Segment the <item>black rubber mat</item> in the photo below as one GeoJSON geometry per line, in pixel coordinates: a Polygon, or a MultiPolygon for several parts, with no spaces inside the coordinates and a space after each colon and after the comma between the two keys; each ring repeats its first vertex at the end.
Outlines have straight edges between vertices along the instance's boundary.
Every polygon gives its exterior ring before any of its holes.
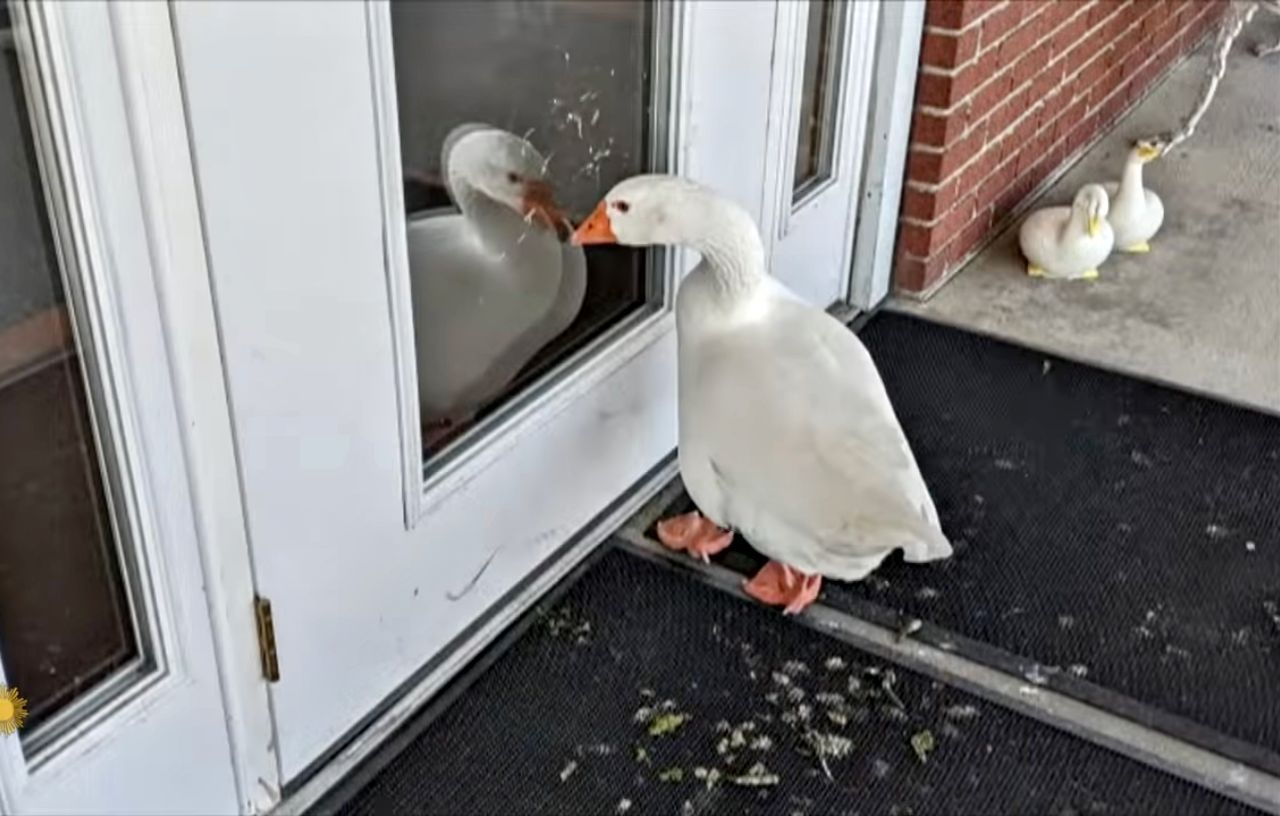
{"type": "Polygon", "coordinates": [[[672,813],[923,814],[1245,813],[1254,811],[1196,786],[922,676],[884,665],[870,656],[783,617],[615,549],[607,553],[444,711],[429,722],[409,725],[420,732],[361,788],[340,807],[349,814],[672,813]]]}
{"type": "MultiPolygon", "coordinates": [[[[1050,685],[1278,774],[1280,769],[1280,535],[1280,419],[902,315],[882,314],[859,334],[873,354],[956,550],[953,559],[928,566],[906,565],[897,555],[861,584],[826,583],[822,601],[881,623],[918,618],[930,624],[917,635],[1050,685]]],[[[759,556],[736,546],[722,561],[748,573],[761,563],[759,556]]]]}

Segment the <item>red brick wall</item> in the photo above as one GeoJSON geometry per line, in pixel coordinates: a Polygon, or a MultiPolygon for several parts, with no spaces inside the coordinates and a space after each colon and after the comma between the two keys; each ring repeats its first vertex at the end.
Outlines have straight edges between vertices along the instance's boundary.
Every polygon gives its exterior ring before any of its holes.
{"type": "MultiPolygon", "coordinates": [[[[967,260],[1048,177],[1087,148],[1171,66],[1198,43],[1225,8],[1223,0],[928,0],[894,279],[900,292],[926,293],[967,260]]],[[[1185,113],[1171,110],[1169,128],[1185,113]]]]}

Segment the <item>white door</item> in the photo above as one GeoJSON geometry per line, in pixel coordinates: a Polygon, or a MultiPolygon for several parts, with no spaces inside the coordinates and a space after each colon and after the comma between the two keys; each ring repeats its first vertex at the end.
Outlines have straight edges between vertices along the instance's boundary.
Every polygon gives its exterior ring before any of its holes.
{"type": "MultiPolygon", "coordinates": [[[[236,666],[235,651],[216,647],[215,629],[227,616],[209,611],[237,587],[250,611],[248,572],[208,577],[200,540],[217,526],[197,508],[208,505],[192,488],[217,478],[210,460],[197,458],[192,435],[209,432],[202,419],[220,411],[229,430],[225,402],[191,411],[190,375],[220,383],[216,349],[209,369],[182,372],[183,346],[203,336],[197,323],[172,332],[173,300],[191,297],[172,262],[184,239],[161,228],[181,224],[179,200],[162,220],[156,209],[157,150],[164,146],[139,131],[137,80],[176,87],[171,51],[168,72],[141,74],[127,66],[126,49],[140,43],[126,7],[95,3],[0,3],[0,813],[207,813],[249,810],[259,798],[232,743],[245,735],[227,719],[262,723],[267,708],[265,684],[219,676],[217,656],[236,666]]],[[[262,727],[248,753],[265,752],[270,732],[262,727]]],[[[185,144],[179,103],[176,112],[176,144],[185,144]]]]}
{"type": "Polygon", "coordinates": [[[598,523],[673,450],[676,441],[673,297],[678,277],[694,260],[683,253],[591,248],[580,305],[564,291],[572,258],[561,255],[526,182],[545,173],[563,210],[581,220],[615,181],[638,172],[672,171],[704,181],[740,201],[769,231],[780,273],[812,300],[829,302],[847,295],[858,156],[869,57],[855,52],[877,14],[870,4],[841,4],[809,34],[806,5],[784,2],[623,2],[619,0],[461,0],[408,3],[364,2],[214,2],[174,4],[173,15],[258,590],[272,605],[280,673],[270,690],[283,780],[296,786],[364,726],[375,726],[337,757],[350,761],[435,689],[609,531],[598,523]],[[816,72],[773,59],[782,37],[790,54],[835,49],[816,72]],[[816,99],[821,135],[799,141],[800,98],[816,99]],[[541,337],[548,303],[571,302],[569,327],[541,337]],[[507,261],[496,270],[461,260],[476,240],[507,261]],[[776,133],[767,127],[784,81],[796,108],[776,133]],[[482,351],[510,333],[515,376],[482,351]],[[486,142],[456,127],[480,122],[486,142]],[[791,192],[799,163],[814,170],[791,192]],[[512,207],[529,213],[528,224],[513,226],[512,207]],[[457,195],[470,204],[466,219],[453,209],[457,195]],[[486,269],[456,280],[441,271],[486,269]]]}
{"type": "Polygon", "coordinates": [[[848,299],[866,138],[873,109],[871,77],[877,54],[877,24],[883,7],[878,3],[796,0],[778,3],[775,36],[775,60],[769,120],[769,157],[763,208],[766,248],[774,273],[808,301],[822,308],[848,299]]]}

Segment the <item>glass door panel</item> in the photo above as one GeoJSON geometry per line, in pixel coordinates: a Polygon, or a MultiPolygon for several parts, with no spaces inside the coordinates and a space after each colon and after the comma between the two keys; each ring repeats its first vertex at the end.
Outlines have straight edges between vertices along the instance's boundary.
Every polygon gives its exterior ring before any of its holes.
{"type": "Polygon", "coordinates": [[[840,80],[838,72],[842,65],[844,3],[833,0],[811,0],[807,13],[800,107],[796,153],[793,200],[798,201],[814,188],[831,177],[837,131],[836,115],[840,80]]]}
{"type": "Polygon", "coordinates": [[[0,656],[8,685],[17,689],[28,704],[23,739],[37,738],[49,721],[112,674],[142,656],[129,600],[85,383],[48,214],[8,10],[0,4],[0,463],[0,656]]]}
{"type": "Polygon", "coordinates": [[[791,0],[779,3],[774,49],[778,69],[773,74],[769,134],[770,146],[764,231],[773,273],[812,305],[827,307],[848,297],[867,121],[871,113],[871,68],[876,52],[876,29],[883,4],[826,0],[791,0]]]}
{"type": "Polygon", "coordinates": [[[617,246],[586,254],[562,243],[571,224],[583,218],[610,187],[624,177],[663,167],[666,124],[661,6],[647,3],[502,0],[481,3],[447,0],[443,2],[395,2],[390,5],[410,278],[414,310],[418,386],[425,452],[429,456],[462,435],[627,316],[662,299],[656,254],[617,246]]]}

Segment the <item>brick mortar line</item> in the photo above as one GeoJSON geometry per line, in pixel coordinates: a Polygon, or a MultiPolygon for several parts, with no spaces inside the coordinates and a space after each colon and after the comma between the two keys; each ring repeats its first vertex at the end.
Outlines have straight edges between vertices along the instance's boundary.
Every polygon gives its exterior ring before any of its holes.
{"type": "MultiPolygon", "coordinates": [[[[930,33],[941,34],[952,36],[958,36],[969,31],[970,29],[979,24],[998,10],[1008,7],[1009,2],[1005,2],[991,7],[974,19],[970,21],[958,29],[949,28],[930,25],[925,25],[925,31],[930,33]]],[[[1025,2],[1025,0],[1011,0],[1011,2],[1025,2]]]]}

